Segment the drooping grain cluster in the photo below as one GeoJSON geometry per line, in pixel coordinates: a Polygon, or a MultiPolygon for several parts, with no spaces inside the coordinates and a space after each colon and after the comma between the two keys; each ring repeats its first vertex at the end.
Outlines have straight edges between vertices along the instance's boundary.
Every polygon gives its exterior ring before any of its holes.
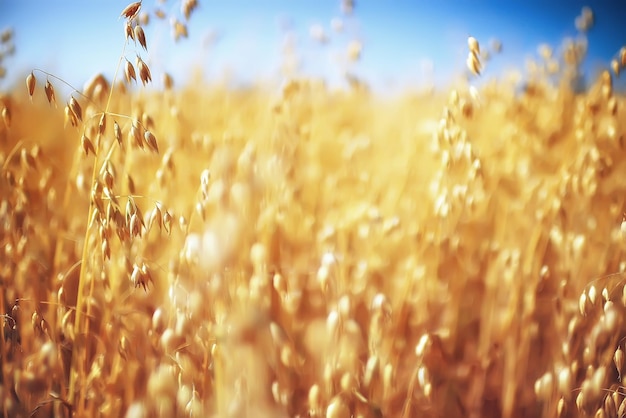
{"type": "MultiPolygon", "coordinates": [[[[626,209],[624,98],[615,91],[613,74],[605,70],[587,89],[579,89],[580,67],[587,49],[585,38],[566,42],[561,55],[545,44],[529,67],[523,92],[507,81],[488,81],[482,88],[462,83],[444,92],[414,93],[393,100],[376,97],[355,78],[347,91],[332,91],[318,80],[291,78],[278,93],[263,84],[244,91],[198,82],[184,88],[163,73],[163,91],[145,91],[142,86],[151,82],[146,5],[137,1],[121,11],[125,45],[114,81],[97,76],[63,98],[57,88],[62,79],[35,69],[17,89],[0,96],[3,122],[0,126],[0,309],[2,316],[0,406],[4,416],[254,417],[572,416],[623,416],[626,403],[622,383],[626,330],[624,213],[626,209]]],[[[488,58],[487,50],[470,37],[468,68],[477,75],[488,58]]],[[[184,0],[173,24],[188,21],[198,2],[184,0]]],[[[593,13],[585,8],[577,25],[583,33],[591,27],[593,13]]],[[[357,60],[364,46],[355,41],[347,52],[357,60]]],[[[341,2],[345,14],[354,13],[354,1],[341,2]]],[[[503,46],[494,40],[488,50],[498,54],[503,46]]],[[[317,29],[310,34],[321,40],[327,34],[317,29]]]]}

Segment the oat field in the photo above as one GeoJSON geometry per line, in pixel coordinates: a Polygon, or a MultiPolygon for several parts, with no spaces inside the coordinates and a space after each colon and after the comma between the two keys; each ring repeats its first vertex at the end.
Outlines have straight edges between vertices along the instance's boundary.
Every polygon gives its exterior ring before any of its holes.
{"type": "MultiPolygon", "coordinates": [[[[4,338],[0,338],[0,403],[3,417],[477,417],[626,417],[626,388],[621,384],[626,336],[626,223],[626,100],[612,85],[626,65],[626,48],[584,92],[574,88],[587,45],[573,40],[558,55],[545,45],[522,89],[506,79],[481,80],[487,46],[479,39],[468,39],[467,81],[449,88],[382,98],[357,79],[346,89],[331,89],[319,80],[292,77],[279,88],[265,86],[237,89],[195,81],[180,84],[169,75],[152,73],[142,56],[151,45],[143,30],[142,3],[132,3],[120,13],[120,42],[133,54],[122,55],[114,81],[97,76],[66,96],[59,93],[68,87],[60,76],[36,68],[11,90],[0,93],[0,301],[4,338]],[[146,89],[158,78],[164,89],[146,89]]],[[[585,8],[576,23],[583,37],[592,22],[592,11],[585,8]]],[[[187,28],[179,21],[174,35],[183,36],[187,28]]],[[[182,2],[193,14],[196,1],[182,2]]],[[[1,42],[11,43],[11,31],[6,31],[1,42]]],[[[359,47],[350,52],[358,60],[359,47]]]]}

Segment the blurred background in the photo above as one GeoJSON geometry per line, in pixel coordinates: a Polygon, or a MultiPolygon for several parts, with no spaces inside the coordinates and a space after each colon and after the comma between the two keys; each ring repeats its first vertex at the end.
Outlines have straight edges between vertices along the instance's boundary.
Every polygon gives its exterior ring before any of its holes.
{"type": "MultiPolygon", "coordinates": [[[[180,1],[144,0],[142,10],[149,15],[149,22],[145,29],[149,52],[130,45],[124,54],[133,64],[137,50],[150,67],[156,87],[160,86],[162,72],[169,72],[180,87],[198,75],[211,82],[225,82],[236,85],[279,82],[287,74],[322,76],[331,85],[346,84],[346,73],[366,82],[375,92],[397,92],[430,86],[444,86],[466,73],[467,35],[477,37],[483,49],[493,53],[480,80],[503,76],[513,69],[524,75],[528,60],[539,58],[538,45],[547,44],[558,54],[565,39],[580,36],[574,22],[584,6],[591,6],[596,24],[587,32],[588,54],[584,64],[585,79],[590,82],[618,55],[620,48],[626,44],[626,1],[569,1],[433,0],[395,1],[391,2],[356,0],[352,11],[349,2],[336,0],[297,1],[290,0],[232,1],[202,0],[187,22],[182,12],[180,1]],[[186,25],[187,35],[174,40],[173,25],[175,21],[186,25]],[[502,46],[501,53],[493,55],[496,39],[502,46]],[[164,18],[155,17],[155,10],[163,12],[164,18]]],[[[12,42],[3,44],[5,76],[0,81],[0,89],[9,89],[34,68],[41,68],[78,87],[99,72],[112,79],[124,42],[124,21],[118,17],[129,0],[65,0],[61,2],[38,0],[0,0],[0,29],[13,29],[12,42]]],[[[625,75],[616,85],[623,88],[625,75]]]]}

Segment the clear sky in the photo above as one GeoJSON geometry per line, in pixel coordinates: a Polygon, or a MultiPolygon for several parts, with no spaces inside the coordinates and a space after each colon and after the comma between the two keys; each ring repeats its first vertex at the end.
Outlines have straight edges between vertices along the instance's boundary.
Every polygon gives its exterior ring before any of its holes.
{"type": "MultiPolygon", "coordinates": [[[[590,5],[596,16],[596,24],[588,35],[590,53],[586,68],[589,74],[608,64],[626,42],[626,2],[599,0],[399,0],[395,1],[357,0],[353,16],[342,15],[339,0],[199,0],[199,7],[189,22],[189,38],[173,42],[168,18],[161,20],[153,18],[146,30],[149,53],[140,52],[156,79],[163,70],[172,73],[179,84],[200,67],[208,79],[216,79],[228,72],[234,81],[277,80],[285,38],[290,38],[301,61],[302,72],[323,76],[332,81],[340,79],[343,72],[349,70],[381,90],[404,88],[429,82],[444,83],[465,69],[468,34],[485,44],[494,37],[502,41],[503,52],[492,60],[485,73],[485,77],[501,74],[504,68],[523,68],[526,59],[537,55],[537,45],[545,42],[558,50],[565,36],[576,37],[574,21],[584,5],[590,5]],[[357,63],[348,63],[345,57],[348,45],[354,39],[363,44],[362,59],[357,63]],[[330,40],[322,46],[310,37],[312,25],[321,25],[330,40]],[[333,18],[342,19],[344,28],[339,34],[330,27],[333,18]]],[[[112,77],[124,42],[123,21],[117,18],[129,0],[52,1],[48,0],[0,0],[0,28],[13,27],[15,34],[16,54],[3,62],[8,69],[7,79],[0,81],[0,88],[6,88],[33,68],[42,68],[80,87],[91,76],[99,72],[112,77]]],[[[151,13],[157,7],[180,18],[180,2],[144,0],[143,9],[151,13]]],[[[134,63],[135,52],[132,47],[125,54],[134,63]]]]}

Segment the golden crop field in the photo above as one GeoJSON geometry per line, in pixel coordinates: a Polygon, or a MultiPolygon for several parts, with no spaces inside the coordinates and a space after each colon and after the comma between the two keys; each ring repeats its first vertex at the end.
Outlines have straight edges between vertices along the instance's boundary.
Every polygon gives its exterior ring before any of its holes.
{"type": "MultiPolygon", "coordinates": [[[[447,89],[382,98],[355,79],[349,89],[334,90],[317,80],[293,77],[278,91],[261,85],[241,90],[197,81],[182,86],[165,74],[164,90],[142,88],[157,76],[139,56],[135,63],[121,58],[116,80],[95,77],[82,89],[60,97],[64,81],[39,69],[24,75],[24,82],[0,95],[0,304],[5,338],[0,338],[0,401],[4,417],[492,417],[625,417],[626,391],[621,382],[626,338],[626,224],[626,99],[613,90],[613,81],[626,65],[626,50],[582,93],[573,88],[586,46],[572,41],[558,57],[545,47],[522,92],[512,82],[489,80],[474,88],[485,59],[481,40],[468,39],[468,81],[447,89]]],[[[146,45],[139,2],[121,11],[129,48],[146,45]]],[[[191,14],[197,2],[185,0],[191,14]]]]}

